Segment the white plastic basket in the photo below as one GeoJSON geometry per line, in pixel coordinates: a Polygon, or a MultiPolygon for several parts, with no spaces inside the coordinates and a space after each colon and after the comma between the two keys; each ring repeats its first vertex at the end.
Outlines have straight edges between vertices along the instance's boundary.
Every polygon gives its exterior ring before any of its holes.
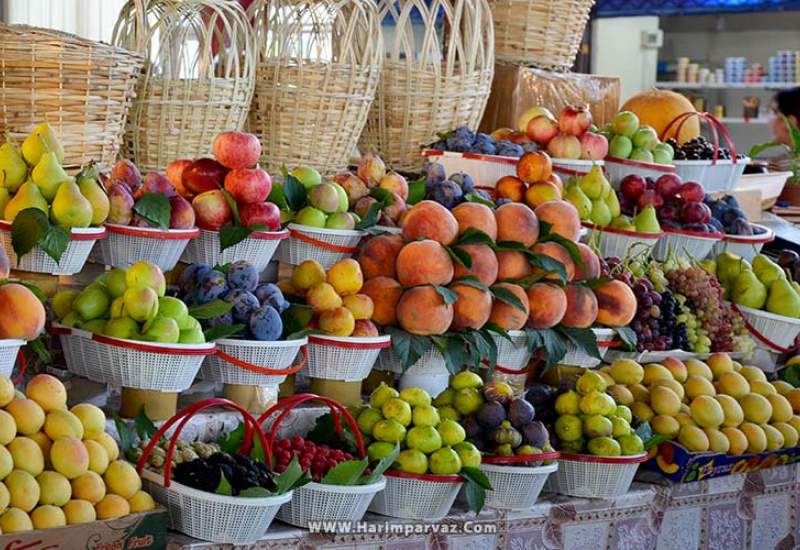
{"type": "Polygon", "coordinates": [[[679,257],[684,257],[692,259],[704,259],[711,251],[716,243],[722,239],[723,234],[719,233],[710,234],[685,231],[673,229],[665,229],[663,238],[658,240],[653,250],[653,255],[657,260],[661,261],[665,260],[670,250],[679,257]]]}
{"type": "Polygon", "coordinates": [[[435,162],[442,165],[447,176],[461,172],[469,175],[476,186],[494,188],[497,181],[504,176],[516,176],[516,166],[518,162],[518,158],[470,153],[462,153],[425,149],[421,154],[431,162],[435,162]]]}
{"type": "MultiPolygon", "coordinates": [[[[307,338],[284,341],[265,341],[230,339],[216,339],[216,353],[205,358],[202,368],[203,379],[229,384],[269,387],[276,387],[285,380],[300,349],[308,343],[307,338]],[[286,371],[286,374],[272,374],[260,371],[286,371]]],[[[297,369],[302,368],[302,363],[297,369]]]]}
{"type": "Polygon", "coordinates": [[[598,246],[600,253],[603,258],[615,257],[620,258],[625,258],[631,250],[635,249],[640,252],[644,248],[652,249],[656,244],[664,235],[664,233],[645,233],[625,230],[609,227],[599,227],[593,224],[587,222],[583,222],[583,226],[588,229],[599,233],[598,246]]]}
{"type": "Polygon", "coordinates": [[[715,164],[713,160],[673,160],[678,175],[685,181],[695,181],[701,183],[707,193],[729,192],[736,188],[743,173],[745,166],[750,162],[749,158],[735,160],[717,160],[715,164]]]}
{"type": "Polygon", "coordinates": [[[314,482],[309,483],[294,490],[294,496],[279,509],[278,516],[279,520],[298,527],[308,528],[309,522],[322,521],[358,521],[362,519],[375,495],[382,491],[387,484],[386,479],[382,478],[377,482],[367,485],[344,486],[323,484],[314,482]]]}
{"type": "Polygon", "coordinates": [[[550,474],[558,469],[557,463],[535,467],[481,463],[480,468],[488,478],[493,490],[487,491],[485,504],[489,507],[506,510],[528,510],[533,507],[541,492],[550,474]]]}
{"type": "Polygon", "coordinates": [[[239,243],[220,252],[219,233],[211,231],[201,230],[199,236],[188,243],[181,257],[185,263],[203,263],[211,266],[228,264],[238,260],[244,260],[251,264],[260,272],[265,269],[275,253],[281,241],[288,238],[289,230],[270,232],[255,231],[239,243]]]}
{"type": "Polygon", "coordinates": [[[499,335],[493,333],[492,336],[497,347],[497,365],[509,370],[517,371],[525,368],[528,364],[531,358],[531,354],[528,349],[527,344],[527,336],[525,332],[521,330],[511,330],[507,332],[512,342],[499,335]]]}
{"type": "Polygon", "coordinates": [[[38,245],[34,247],[20,259],[16,254],[12,246],[11,223],[0,220],[0,244],[4,249],[9,259],[11,268],[22,271],[60,275],[71,275],[81,271],[89,256],[96,241],[106,238],[106,231],[104,227],[77,228],[71,230],[70,239],[65,251],[58,263],[45,253],[38,245]]]}
{"type": "Polygon", "coordinates": [[[194,538],[217,543],[238,544],[255,542],[265,534],[279,509],[293,498],[292,490],[280,496],[251,498],[220,495],[194,489],[173,481],[168,488],[164,487],[162,476],[149,470],[143,470],[141,476],[145,486],[155,500],[166,507],[169,513],[171,528],[194,538]]]}
{"type": "Polygon", "coordinates": [[[771,242],[775,239],[775,234],[771,229],[765,226],[757,224],[750,224],[765,229],[765,233],[754,235],[725,235],[722,241],[715,243],[712,253],[714,258],[726,250],[743,258],[750,262],[761,250],[766,243],[771,242]]]}
{"type": "Polygon", "coordinates": [[[782,351],[773,347],[785,348],[791,348],[800,331],[800,319],[788,317],[764,311],[736,305],[736,308],[740,311],[746,322],[748,330],[754,335],[758,346],[769,351],[782,351]],[[775,344],[773,346],[767,343],[775,344]]]}
{"type": "Polygon", "coordinates": [[[369,507],[369,511],[381,515],[399,518],[421,520],[431,522],[440,520],[448,514],[459,492],[462,482],[461,476],[449,475],[410,474],[389,469],[385,474],[386,480],[386,487],[382,492],[376,495],[369,507]]]}
{"type": "Polygon", "coordinates": [[[553,169],[564,174],[573,175],[584,175],[588,173],[595,164],[605,169],[605,162],[601,160],[596,161],[590,160],[572,159],[552,158],[553,169]]]}
{"type": "Polygon", "coordinates": [[[431,346],[422,356],[419,360],[412,365],[403,373],[398,382],[398,388],[401,390],[412,387],[418,387],[424,389],[430,396],[435,398],[448,387],[450,376],[451,374],[447,367],[444,357],[435,347],[431,346]]]}
{"type": "Polygon", "coordinates": [[[190,240],[196,238],[200,232],[198,228],[188,229],[171,229],[167,230],[116,225],[117,224],[105,224],[107,234],[105,239],[100,240],[96,248],[95,253],[103,264],[114,267],[126,268],[137,261],[145,259],[155,264],[164,271],[170,271],[175,267],[190,240]]]}
{"type": "Polygon", "coordinates": [[[608,328],[592,328],[598,343],[598,349],[601,359],[586,354],[580,350],[571,342],[567,342],[567,351],[565,355],[559,363],[566,365],[577,366],[585,368],[593,368],[600,364],[616,334],[615,330],[608,328]]]}
{"type": "Polygon", "coordinates": [[[313,259],[320,263],[326,270],[340,260],[351,256],[358,251],[357,247],[365,232],[357,230],[341,230],[320,228],[295,224],[288,224],[290,235],[281,245],[278,251],[278,260],[295,266],[306,260],[313,259]]]}
{"type": "Polygon", "coordinates": [[[740,178],[735,190],[739,191],[758,190],[761,194],[761,199],[762,203],[770,203],[774,201],[779,197],[783,190],[787,180],[793,173],[789,171],[772,172],[757,174],[743,174],[740,178]]]}
{"type": "Polygon", "coordinates": [[[309,377],[345,381],[361,381],[367,377],[376,361],[381,350],[387,348],[391,345],[391,337],[387,335],[375,337],[339,337],[323,335],[313,335],[308,337],[308,358],[306,372],[309,377]]]}
{"type": "Polygon", "coordinates": [[[665,174],[674,174],[678,171],[675,166],[662,164],[645,162],[628,159],[624,159],[608,156],[605,159],[605,170],[608,176],[609,181],[615,189],[619,189],[619,183],[627,176],[633,174],[656,179],[665,174]]]}
{"type": "Polygon", "coordinates": [[[97,382],[109,384],[113,386],[167,392],[179,392],[189,388],[198,372],[205,356],[214,354],[215,343],[193,344],[166,344],[114,338],[56,325],[51,331],[59,336],[68,370],[97,382]]]}
{"type": "Polygon", "coordinates": [[[0,342],[0,375],[2,375],[10,378],[12,374],[20,348],[26,344],[26,341],[18,339],[2,339],[0,342]]]}
{"type": "Polygon", "coordinates": [[[588,498],[613,498],[621,496],[627,493],[640,463],[647,459],[647,453],[629,456],[611,457],[565,454],[561,454],[557,471],[548,479],[548,487],[554,492],[564,495],[588,498]]]}

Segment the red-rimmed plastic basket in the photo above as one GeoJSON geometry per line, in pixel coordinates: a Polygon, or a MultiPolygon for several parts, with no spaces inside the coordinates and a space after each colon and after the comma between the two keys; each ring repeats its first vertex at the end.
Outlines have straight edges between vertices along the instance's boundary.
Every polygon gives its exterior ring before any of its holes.
{"type": "Polygon", "coordinates": [[[63,349],[68,370],[76,374],[97,382],[109,384],[113,386],[165,392],[179,392],[189,388],[198,372],[205,357],[215,353],[215,343],[193,344],[171,344],[137,341],[110,337],[56,325],[51,328],[52,333],[58,335],[63,349]]]}
{"type": "Polygon", "coordinates": [[[358,245],[365,232],[357,230],[333,229],[320,228],[296,224],[288,224],[290,236],[280,247],[278,253],[278,260],[295,266],[306,260],[313,259],[320,263],[326,270],[340,260],[351,256],[358,251],[358,245]]]}
{"type": "MultiPolygon", "coordinates": [[[[386,482],[384,477],[378,481],[367,485],[335,485],[312,482],[295,489],[292,499],[281,507],[277,517],[282,521],[298,527],[307,528],[311,522],[328,521],[354,522],[362,519],[375,495],[384,489],[386,482]]],[[[267,436],[268,444],[272,445],[282,421],[295,407],[311,401],[320,401],[329,407],[334,421],[334,429],[338,435],[343,436],[343,432],[340,415],[344,417],[356,440],[358,456],[363,459],[366,455],[363,438],[355,420],[344,406],[332,399],[312,394],[298,394],[281,401],[262,414],[257,421],[260,426],[277,412],[277,416],[271,424],[267,436]]]]}
{"type": "Polygon", "coordinates": [[[252,340],[230,339],[219,339],[215,341],[216,347],[214,355],[209,355],[203,363],[202,372],[204,379],[230,384],[266,387],[276,387],[284,381],[288,375],[296,373],[305,366],[305,352],[303,352],[303,360],[296,364],[292,364],[299,353],[308,342],[306,337],[299,339],[267,342],[252,340]]]}
{"type": "Polygon", "coordinates": [[[553,492],[564,495],[589,498],[613,498],[621,496],[627,493],[638,468],[639,464],[647,460],[647,453],[629,456],[608,457],[579,454],[567,454],[561,453],[558,470],[548,479],[548,486],[553,492]]]}
{"type": "Polygon", "coordinates": [[[560,364],[576,366],[587,368],[593,368],[600,364],[602,360],[609,348],[615,345],[614,339],[616,335],[616,330],[609,328],[593,328],[592,330],[596,337],[600,358],[594,357],[585,353],[577,348],[571,341],[567,343],[567,351],[565,355],[559,362],[560,364]]]}
{"type": "Polygon", "coordinates": [[[483,456],[479,467],[489,480],[493,490],[486,492],[486,505],[495,509],[512,510],[528,510],[532,508],[539,496],[549,476],[558,469],[558,463],[554,461],[561,455],[558,451],[533,455],[499,456],[483,456]],[[544,461],[553,461],[552,464],[533,466],[527,464],[544,461]]]}
{"type": "Polygon", "coordinates": [[[468,153],[451,152],[432,149],[424,149],[421,154],[429,161],[443,165],[446,176],[460,172],[468,174],[472,179],[476,186],[494,188],[497,181],[504,176],[516,176],[516,166],[518,162],[518,158],[468,153]]]}
{"type": "Polygon", "coordinates": [[[599,234],[598,247],[603,258],[613,257],[624,258],[634,247],[644,247],[652,249],[656,244],[664,235],[664,233],[647,233],[623,230],[611,227],[600,227],[594,224],[587,222],[581,222],[585,228],[595,231],[599,234]]]}
{"type": "Polygon", "coordinates": [[[228,400],[216,398],[200,402],[184,409],[165,422],[151,439],[138,462],[137,467],[146,488],[156,501],[167,507],[172,528],[194,538],[217,543],[240,544],[255,542],[265,534],[281,506],[292,499],[292,491],[277,496],[265,497],[241,497],[220,495],[191,488],[171,479],[172,459],[180,432],[193,415],[209,407],[225,407],[239,412],[244,420],[246,431],[241,449],[245,453],[251,446],[253,434],[257,435],[264,450],[268,467],[271,463],[271,447],[255,419],[243,408],[228,400]],[[155,446],[173,425],[181,420],[171,437],[165,459],[163,476],[145,468],[148,458],[155,446]]]}
{"type": "Polygon", "coordinates": [[[677,170],[674,165],[653,163],[607,156],[604,160],[606,172],[611,183],[617,190],[622,179],[629,175],[633,174],[656,179],[665,174],[676,174],[677,170]]]}
{"type": "Polygon", "coordinates": [[[175,267],[188,243],[200,234],[200,230],[196,228],[190,229],[162,229],[125,226],[106,223],[105,227],[107,233],[106,238],[100,241],[95,252],[98,258],[103,264],[114,267],[126,268],[137,261],[145,259],[155,264],[164,271],[169,271],[175,267]]]}
{"type": "Polygon", "coordinates": [[[391,337],[387,335],[375,337],[341,337],[322,335],[310,335],[308,339],[308,356],[306,372],[309,377],[345,381],[362,381],[367,377],[376,361],[381,350],[391,346],[391,337]]]}
{"type": "Polygon", "coordinates": [[[20,352],[21,347],[28,343],[24,340],[16,339],[2,339],[0,342],[0,375],[11,377],[17,358],[20,352]]]}
{"type": "Polygon", "coordinates": [[[440,520],[448,514],[460,490],[463,479],[458,475],[413,474],[396,470],[385,471],[386,485],[385,489],[374,498],[369,508],[370,512],[386,516],[405,519],[424,520],[430,522],[440,520]]]}
{"type": "Polygon", "coordinates": [[[597,165],[601,167],[605,170],[605,162],[601,160],[596,161],[592,160],[552,158],[552,162],[553,170],[565,174],[579,176],[587,174],[593,166],[597,165]]]}
{"type": "Polygon", "coordinates": [[[653,250],[653,255],[657,260],[662,261],[666,260],[670,250],[679,257],[684,257],[692,259],[704,259],[712,250],[715,244],[721,240],[725,235],[721,233],[702,233],[668,228],[664,229],[664,237],[658,240],[653,250]]]}
{"type": "Polygon", "coordinates": [[[244,260],[251,264],[260,272],[266,268],[282,241],[289,237],[289,230],[284,230],[272,232],[260,231],[255,231],[242,241],[220,252],[219,232],[201,230],[198,237],[188,243],[181,257],[184,262],[191,263],[203,263],[211,266],[228,264],[238,260],[244,260]]]}
{"type": "Polygon", "coordinates": [[[733,308],[743,316],[747,329],[755,339],[758,347],[771,352],[785,353],[793,350],[795,341],[800,333],[800,319],[789,317],[733,304],[733,308]]]}
{"type": "Polygon", "coordinates": [[[726,127],[713,115],[703,112],[686,112],[673,119],[662,132],[661,139],[664,140],[669,135],[672,128],[677,125],[674,134],[678,135],[687,120],[695,116],[708,124],[712,137],[714,148],[712,160],[673,160],[678,175],[685,181],[691,180],[702,183],[706,193],[730,192],[736,187],[744,171],[745,166],[750,162],[750,158],[737,159],[737,152],[733,141],[726,127]],[[722,160],[718,159],[719,151],[719,136],[720,132],[725,140],[732,156],[732,160],[722,160]]]}
{"type": "Polygon", "coordinates": [[[56,275],[72,275],[81,271],[97,241],[106,238],[106,229],[103,227],[75,228],[71,230],[69,242],[58,263],[44,252],[38,245],[34,247],[20,259],[13,248],[11,232],[12,224],[5,221],[0,221],[0,244],[4,249],[9,259],[11,268],[23,271],[56,275]]]}
{"type": "Polygon", "coordinates": [[[763,229],[763,233],[751,235],[730,235],[726,234],[722,240],[714,245],[712,254],[714,258],[726,250],[740,256],[750,262],[758,254],[766,243],[772,242],[775,238],[774,232],[769,228],[762,225],[751,223],[751,225],[763,229]]]}

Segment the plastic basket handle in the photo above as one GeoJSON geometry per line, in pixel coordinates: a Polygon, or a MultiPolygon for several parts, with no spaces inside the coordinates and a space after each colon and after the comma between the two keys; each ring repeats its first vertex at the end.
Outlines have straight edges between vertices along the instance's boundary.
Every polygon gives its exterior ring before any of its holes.
{"type": "Polygon", "coordinates": [[[290,230],[290,236],[313,246],[332,252],[347,254],[353,254],[358,251],[358,247],[349,247],[331,244],[314,238],[295,230],[290,230]]]}
{"type": "Polygon", "coordinates": [[[675,133],[677,139],[683,126],[688,119],[695,116],[707,123],[711,131],[714,145],[714,149],[712,161],[712,166],[717,164],[719,152],[719,137],[718,130],[722,134],[731,152],[732,158],[734,165],[738,162],[738,155],[733,141],[727,128],[714,116],[706,112],[684,112],[669,123],[662,133],[660,139],[664,142],[671,128],[677,123],[677,127],[675,133]]]}
{"type": "Polygon", "coordinates": [[[235,366],[254,373],[264,375],[291,375],[301,370],[306,364],[308,356],[306,346],[301,346],[300,351],[302,357],[300,362],[285,369],[272,369],[268,367],[257,366],[232,356],[223,352],[217,347],[215,354],[224,361],[235,366]]]}
{"type": "Polygon", "coordinates": [[[27,362],[22,351],[22,348],[19,348],[17,355],[17,359],[20,364],[20,370],[16,377],[14,378],[13,383],[15,387],[19,385],[23,379],[25,374],[27,370],[27,362]]]}

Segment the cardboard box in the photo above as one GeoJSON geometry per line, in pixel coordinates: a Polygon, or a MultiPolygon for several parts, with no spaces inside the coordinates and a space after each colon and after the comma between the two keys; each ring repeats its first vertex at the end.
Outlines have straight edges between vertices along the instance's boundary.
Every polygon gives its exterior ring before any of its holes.
{"type": "Polygon", "coordinates": [[[754,453],[736,456],[712,452],[692,453],[675,441],[668,441],[659,444],[658,453],[643,464],[644,468],[658,472],[668,479],[675,482],[686,483],[733,474],[747,473],[783,465],[793,464],[800,461],[800,448],[781,449],[773,452],[754,453]]]}
{"type": "Polygon", "coordinates": [[[159,508],[149,512],[134,514],[110,521],[101,521],[59,528],[22,532],[4,535],[0,535],[0,550],[73,550],[78,548],[92,550],[162,549],[166,547],[166,529],[168,522],[168,515],[165,509],[159,508]]]}
{"type": "Polygon", "coordinates": [[[620,93],[620,79],[616,77],[607,77],[588,74],[570,73],[557,73],[531,68],[497,63],[495,69],[495,74],[490,95],[479,130],[487,133],[502,127],[516,128],[517,119],[529,108],[543,105],[557,115],[566,105],[589,105],[595,123],[599,128],[610,121],[619,109],[620,93]]]}

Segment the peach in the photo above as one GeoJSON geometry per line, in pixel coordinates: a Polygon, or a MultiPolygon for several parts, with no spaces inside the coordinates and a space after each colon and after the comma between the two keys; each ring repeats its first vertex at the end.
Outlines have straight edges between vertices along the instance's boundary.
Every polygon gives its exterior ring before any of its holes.
{"type": "Polygon", "coordinates": [[[355,260],[351,258],[345,258],[332,265],[328,270],[326,280],[335,290],[339,295],[344,296],[358,293],[363,285],[363,276],[359,263],[355,260]]]}
{"type": "Polygon", "coordinates": [[[456,206],[452,211],[453,216],[457,219],[459,230],[459,235],[463,234],[466,230],[472,228],[481,231],[487,235],[494,241],[497,236],[497,223],[493,211],[487,206],[483,204],[471,202],[465,202],[456,206]]]}
{"type": "Polygon", "coordinates": [[[403,201],[407,200],[409,191],[409,187],[406,178],[394,171],[390,171],[379,180],[378,187],[385,189],[400,196],[403,201]]]}
{"type": "Polygon", "coordinates": [[[29,515],[24,510],[14,507],[10,507],[5,510],[0,518],[0,528],[4,534],[28,531],[35,529],[29,515]]]}
{"type": "Polygon", "coordinates": [[[471,266],[469,269],[457,262],[454,265],[454,280],[468,276],[474,276],[486,286],[490,286],[497,280],[499,267],[497,256],[493,250],[487,245],[475,244],[457,245],[455,248],[467,252],[472,260],[471,266]]]}
{"type": "Polygon", "coordinates": [[[505,280],[514,280],[526,277],[533,273],[532,267],[524,253],[517,251],[498,251],[496,254],[498,267],[497,274],[497,279],[502,281],[505,280]]]}
{"type": "Polygon", "coordinates": [[[629,286],[621,281],[611,280],[594,290],[598,305],[597,320],[601,324],[612,327],[626,326],[632,321],[637,309],[637,301],[633,292],[629,286]]]}
{"type": "Polygon", "coordinates": [[[165,173],[168,180],[182,197],[191,197],[192,193],[187,190],[183,185],[182,180],[182,176],[183,172],[193,161],[189,159],[179,159],[169,163],[166,167],[165,173]]]}
{"type": "Polygon", "coordinates": [[[446,245],[453,243],[457,237],[459,228],[457,220],[452,213],[439,203],[429,200],[423,200],[411,207],[406,213],[402,221],[403,237],[408,241],[414,241],[422,238],[431,239],[446,245]]]}
{"type": "MultiPolygon", "coordinates": [[[[532,248],[532,252],[546,256],[559,262],[563,265],[567,276],[567,280],[570,281],[574,278],[576,267],[570,255],[568,250],[556,242],[548,241],[549,242],[538,243],[532,248]]],[[[553,280],[558,280],[559,278],[555,273],[549,273],[546,278],[553,280]]],[[[541,272],[542,269],[534,268],[534,274],[541,272]]]]}
{"type": "Polygon", "coordinates": [[[525,201],[531,208],[535,208],[547,202],[561,199],[561,193],[556,185],[548,181],[543,181],[532,184],[527,190],[525,194],[525,201]]]}
{"type": "Polygon", "coordinates": [[[3,410],[0,410],[0,445],[6,445],[12,441],[16,435],[17,429],[13,416],[3,410]]]}
{"type": "Polygon", "coordinates": [[[377,328],[373,322],[369,320],[356,320],[354,325],[354,329],[351,335],[353,337],[375,337],[379,336],[379,332],[377,328]]]}
{"type": "Polygon", "coordinates": [[[514,202],[523,202],[527,188],[527,185],[520,179],[515,176],[503,176],[496,182],[495,187],[496,194],[500,198],[506,198],[514,202]]]}
{"type": "Polygon", "coordinates": [[[10,283],[0,286],[0,309],[3,313],[0,317],[0,339],[20,339],[28,341],[35,340],[43,330],[46,316],[44,307],[32,291],[22,285],[14,283],[10,283]]]}
{"type": "Polygon", "coordinates": [[[531,247],[537,242],[539,234],[539,222],[533,210],[524,204],[518,203],[506,203],[499,207],[495,212],[498,230],[497,239],[498,242],[510,241],[522,243],[526,247],[531,247]]]}
{"type": "Polygon", "coordinates": [[[89,456],[89,470],[101,474],[105,472],[109,464],[109,459],[108,454],[104,447],[98,442],[94,440],[88,439],[83,442],[89,456]]]}
{"type": "Polygon", "coordinates": [[[58,527],[62,527],[66,525],[66,518],[64,513],[59,507],[51,505],[40,505],[30,513],[30,520],[34,529],[49,529],[58,527]]]}
{"type": "Polygon", "coordinates": [[[82,423],[78,417],[69,411],[60,409],[51,411],[47,414],[44,426],[44,431],[49,438],[53,440],[63,437],[73,437],[79,439],[83,439],[84,432],[82,423]]]}
{"type": "Polygon", "coordinates": [[[522,310],[497,298],[494,299],[492,310],[489,321],[506,330],[518,330],[524,327],[528,319],[530,311],[528,298],[524,289],[517,285],[509,283],[499,283],[494,287],[504,289],[512,293],[522,302],[524,309],[522,310]]]}
{"type": "Polygon", "coordinates": [[[119,455],[119,449],[118,445],[116,441],[109,433],[104,432],[91,439],[96,441],[102,445],[106,450],[110,460],[112,461],[117,459],[119,455]]]}
{"type": "Polygon", "coordinates": [[[670,356],[662,360],[661,364],[671,372],[675,380],[680,383],[684,383],[688,377],[688,371],[686,365],[680,359],[670,356]]]}
{"type": "Polygon", "coordinates": [[[231,222],[233,218],[231,209],[221,190],[217,189],[213,189],[199,194],[193,198],[192,205],[195,211],[196,219],[196,223],[199,228],[211,231],[219,231],[222,226],[231,222]]]}
{"type": "Polygon", "coordinates": [[[360,199],[368,195],[369,191],[365,182],[350,172],[343,172],[332,177],[331,179],[340,185],[345,191],[348,197],[349,202],[352,206],[360,199]]]}
{"type": "Polygon", "coordinates": [[[69,479],[73,479],[82,475],[88,471],[89,463],[89,454],[81,440],[70,437],[64,437],[54,441],[51,447],[50,454],[50,459],[54,469],[69,479]]]}
{"type": "Polygon", "coordinates": [[[315,260],[311,259],[302,261],[293,271],[291,277],[291,283],[294,288],[301,291],[305,291],[318,284],[326,281],[326,272],[322,265],[315,260]]]}
{"type": "Polygon", "coordinates": [[[217,135],[213,142],[213,149],[216,160],[225,167],[232,170],[246,168],[253,166],[257,163],[261,155],[262,148],[257,136],[253,134],[237,131],[226,131],[217,135]]]}
{"type": "Polygon", "coordinates": [[[455,284],[450,287],[459,297],[453,305],[453,320],[450,329],[458,331],[469,329],[480,329],[487,323],[492,311],[492,296],[489,291],[478,289],[468,285],[462,284],[455,284]]]}
{"type": "Polygon", "coordinates": [[[12,471],[5,479],[4,482],[10,494],[10,506],[29,512],[36,506],[40,498],[41,490],[34,476],[25,471],[16,469],[12,471]]]}
{"type": "Polygon", "coordinates": [[[311,287],[306,294],[305,299],[306,303],[312,308],[315,313],[319,313],[323,311],[334,309],[342,305],[342,298],[336,292],[334,288],[330,284],[323,282],[311,287]]]}
{"type": "Polygon", "coordinates": [[[38,444],[42,451],[46,464],[49,464],[49,459],[50,451],[52,444],[52,440],[42,431],[37,432],[27,436],[38,444]]]}
{"type": "Polygon", "coordinates": [[[396,262],[397,280],[405,287],[410,287],[424,285],[447,285],[452,281],[454,273],[454,265],[447,251],[437,242],[433,240],[422,240],[407,243],[398,254],[396,262]]]}
{"type": "Polygon", "coordinates": [[[552,172],[552,163],[549,155],[543,152],[527,152],[518,161],[516,170],[518,176],[523,182],[532,183],[546,180],[552,172]]]}
{"type": "Polygon", "coordinates": [[[545,329],[550,328],[558,324],[563,318],[566,312],[567,306],[567,299],[566,294],[562,288],[548,283],[534,283],[526,292],[530,306],[529,316],[527,325],[531,328],[536,329],[545,329]]]}
{"type": "Polygon", "coordinates": [[[385,277],[396,278],[395,264],[397,256],[403,247],[403,240],[400,235],[388,234],[384,234],[369,239],[362,245],[360,250],[359,259],[364,279],[367,280],[377,277],[385,277]]]}
{"type": "Polygon", "coordinates": [[[561,178],[554,171],[545,181],[552,183],[559,189],[559,192],[563,194],[564,187],[561,178]]]}
{"type": "Polygon", "coordinates": [[[137,491],[141,490],[141,480],[135,468],[128,462],[121,460],[116,460],[110,464],[103,477],[108,491],[126,499],[132,497],[137,491]]]}
{"type": "Polygon", "coordinates": [[[582,269],[576,262],[575,267],[574,281],[578,281],[595,279],[600,276],[600,262],[597,255],[588,245],[578,242],[576,245],[584,264],[582,269]]]}
{"type": "Polygon", "coordinates": [[[69,481],[62,475],[56,472],[50,471],[42,471],[36,478],[40,488],[40,495],[39,504],[62,506],[68,502],[72,493],[72,488],[69,481]]]}
{"type": "Polygon", "coordinates": [[[565,287],[567,303],[566,312],[560,323],[565,327],[576,328],[588,328],[595,322],[598,312],[598,302],[592,290],[587,287],[570,284],[565,287]]]}
{"type": "Polygon", "coordinates": [[[0,376],[0,407],[4,407],[14,399],[16,390],[12,381],[6,376],[0,376]]]}
{"type": "Polygon", "coordinates": [[[397,304],[397,319],[401,327],[408,332],[417,335],[440,335],[447,331],[453,320],[453,306],[445,303],[443,297],[431,286],[420,286],[405,290],[397,304]]]}
{"type": "Polygon", "coordinates": [[[360,291],[372,299],[374,307],[372,321],[380,325],[395,325],[397,321],[396,312],[397,305],[403,292],[402,286],[393,278],[379,276],[366,281],[360,291]]]}
{"type": "Polygon", "coordinates": [[[43,427],[45,420],[45,414],[42,408],[33,400],[24,398],[14,400],[6,406],[6,411],[14,418],[19,434],[28,435],[37,432],[43,427]]]}
{"type": "Polygon", "coordinates": [[[407,211],[408,207],[403,197],[396,193],[391,193],[391,203],[384,207],[382,211],[382,219],[381,224],[383,224],[383,218],[388,217],[393,223],[389,226],[395,226],[396,224],[407,211]]]}
{"type": "Polygon", "coordinates": [[[327,310],[322,313],[319,318],[319,328],[327,334],[334,336],[346,337],[351,335],[354,329],[355,321],[352,313],[349,309],[342,307],[338,307],[333,309],[327,310]]]}
{"type": "Polygon", "coordinates": [[[26,390],[26,396],[34,401],[46,412],[58,409],[65,409],[67,400],[67,392],[62,382],[52,375],[44,374],[40,374],[32,378],[28,383],[26,390]]]}
{"type": "Polygon", "coordinates": [[[95,505],[95,509],[98,520],[114,519],[128,515],[130,512],[130,506],[126,499],[115,494],[108,494],[95,505]]]}
{"type": "Polygon", "coordinates": [[[550,225],[550,233],[559,235],[574,242],[578,241],[580,236],[581,224],[578,212],[574,206],[568,201],[558,199],[549,201],[537,206],[535,212],[540,223],[546,223],[550,225]]]}
{"type": "Polygon", "coordinates": [[[357,169],[357,174],[359,178],[366,182],[367,186],[371,188],[376,186],[386,174],[386,169],[384,161],[377,154],[369,152],[363,155],[357,169]]]}

